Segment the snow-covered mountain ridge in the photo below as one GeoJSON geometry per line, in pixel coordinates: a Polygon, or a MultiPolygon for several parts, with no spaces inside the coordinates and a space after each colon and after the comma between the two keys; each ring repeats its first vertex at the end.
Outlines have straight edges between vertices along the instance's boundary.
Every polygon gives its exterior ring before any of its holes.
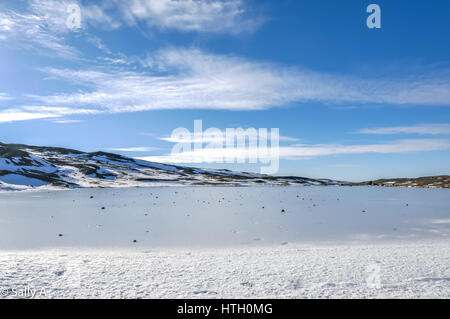
{"type": "Polygon", "coordinates": [[[70,149],[51,147],[32,146],[19,144],[6,144],[0,143],[0,190],[18,190],[34,188],[68,188],[91,187],[120,187],[143,186],[224,185],[234,186],[273,185],[285,186],[294,185],[343,185],[348,183],[325,179],[314,179],[299,177],[277,177],[252,173],[235,172],[227,170],[208,170],[174,165],[168,165],[144,161],[104,152],[98,152],[88,153],[70,149]]]}

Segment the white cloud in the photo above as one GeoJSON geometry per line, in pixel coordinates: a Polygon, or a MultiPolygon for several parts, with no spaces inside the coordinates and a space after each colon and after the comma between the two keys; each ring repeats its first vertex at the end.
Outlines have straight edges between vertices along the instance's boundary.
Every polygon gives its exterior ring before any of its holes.
{"type": "Polygon", "coordinates": [[[129,65],[130,63],[130,62],[122,58],[116,58],[102,57],[100,59],[108,63],[115,65],[129,65]]]}
{"type": "Polygon", "coordinates": [[[29,13],[39,18],[40,26],[53,33],[57,33],[58,34],[72,32],[72,31],[67,25],[67,20],[69,16],[68,8],[70,4],[78,3],[77,1],[69,0],[31,0],[29,6],[29,13]]]}
{"type": "Polygon", "coordinates": [[[216,0],[133,0],[128,2],[120,1],[116,1],[122,13],[127,24],[131,25],[135,25],[142,21],[150,27],[162,29],[173,29],[182,31],[213,32],[239,33],[246,31],[251,31],[258,27],[263,22],[261,18],[250,18],[247,13],[247,9],[243,0],[224,0],[220,1],[216,0]]]}
{"type": "Polygon", "coordinates": [[[160,51],[147,60],[148,67],[141,72],[127,71],[120,67],[111,67],[107,69],[61,69],[53,68],[41,69],[53,79],[64,80],[77,86],[76,91],[45,96],[28,95],[32,102],[43,106],[23,108],[27,111],[53,113],[58,115],[132,112],[154,110],[189,109],[232,110],[261,110],[297,103],[317,102],[322,103],[384,103],[400,105],[450,105],[450,78],[442,74],[438,76],[418,76],[405,79],[381,79],[367,80],[292,68],[269,63],[255,62],[234,56],[209,54],[196,49],[180,49],[173,48],[160,51]]]}
{"type": "Polygon", "coordinates": [[[417,76],[406,79],[381,79],[367,80],[285,67],[275,64],[255,62],[232,56],[208,54],[196,49],[176,49],[172,48],[156,53],[148,63],[152,67],[142,72],[125,71],[119,68],[111,68],[107,71],[103,70],[44,69],[43,71],[58,79],[62,79],[85,88],[81,91],[45,96],[33,96],[40,103],[50,106],[63,106],[67,108],[94,108],[101,112],[126,112],[168,109],[214,109],[237,110],[260,110],[287,105],[294,102],[301,103],[311,102],[332,103],[384,103],[400,105],[450,105],[450,77],[417,76]]]}
{"type": "Polygon", "coordinates": [[[330,167],[339,168],[352,168],[356,166],[352,164],[332,164],[334,165],[329,165],[330,167]]]}
{"type": "Polygon", "coordinates": [[[107,29],[116,29],[120,26],[120,22],[111,16],[106,11],[106,6],[110,6],[109,1],[104,1],[99,4],[89,4],[83,5],[81,1],[73,0],[31,0],[29,7],[29,11],[35,15],[40,17],[44,22],[46,27],[51,31],[55,33],[66,33],[75,31],[67,26],[67,21],[70,13],[68,10],[69,6],[76,3],[80,8],[81,23],[80,27],[85,28],[90,25],[107,29]]]}
{"type": "Polygon", "coordinates": [[[67,124],[80,123],[84,121],[79,120],[55,120],[51,122],[54,122],[52,123],[61,124],[67,124]]]}
{"type": "Polygon", "coordinates": [[[379,135],[402,134],[416,134],[429,135],[450,134],[450,124],[420,124],[422,125],[404,126],[389,127],[377,128],[370,128],[362,129],[355,132],[361,134],[375,134],[379,135]]]}
{"type": "Polygon", "coordinates": [[[19,111],[21,110],[6,110],[0,112],[0,123],[19,121],[36,119],[40,119],[58,117],[59,115],[54,114],[50,113],[46,113],[32,112],[34,113],[19,111]]]}
{"type": "Polygon", "coordinates": [[[52,0],[52,5],[48,4],[47,1],[33,1],[30,5],[30,10],[24,13],[20,13],[10,10],[6,10],[0,13],[0,40],[8,44],[13,40],[24,47],[30,48],[34,50],[45,50],[46,54],[51,54],[66,58],[73,58],[77,57],[78,53],[76,49],[64,43],[63,34],[69,30],[65,24],[67,14],[64,10],[67,8],[52,0]],[[46,2],[41,5],[37,5],[38,2],[46,2]],[[44,8],[47,12],[42,12],[44,8]]]}
{"type": "Polygon", "coordinates": [[[450,148],[450,141],[438,139],[408,139],[406,140],[400,140],[388,143],[380,144],[352,145],[335,145],[331,144],[305,145],[296,145],[289,147],[284,147],[280,148],[280,153],[282,157],[293,157],[295,158],[334,155],[373,153],[385,154],[404,153],[428,151],[444,150],[450,148]]]}
{"type": "MultiPolygon", "coordinates": [[[[66,44],[66,38],[71,33],[86,29],[88,25],[99,26],[105,29],[115,29],[121,26],[119,22],[105,13],[102,7],[93,4],[82,6],[80,2],[72,0],[32,0],[24,11],[20,12],[13,10],[5,10],[0,13],[0,41],[9,41],[14,40],[16,44],[35,50],[38,50],[47,55],[55,55],[62,58],[71,59],[79,58],[80,53],[72,46],[66,44]],[[66,24],[70,14],[68,10],[70,4],[78,4],[81,10],[81,29],[76,29],[71,28],[66,24]]],[[[109,54],[109,50],[103,44],[99,38],[89,35],[85,35],[86,40],[97,46],[100,49],[109,54]]]]}
{"type": "MultiPolygon", "coordinates": [[[[293,160],[308,159],[321,156],[341,155],[362,154],[368,153],[389,154],[419,152],[445,150],[450,149],[450,141],[446,140],[432,139],[413,139],[409,140],[401,140],[383,144],[351,145],[338,145],[330,144],[308,145],[301,145],[283,146],[279,147],[280,159],[293,160]]],[[[157,162],[176,163],[200,163],[207,159],[211,161],[223,161],[224,158],[234,158],[244,160],[255,154],[255,149],[245,148],[204,148],[200,150],[185,151],[181,153],[162,156],[141,157],[141,159],[157,162]]],[[[259,148],[259,158],[270,160],[269,154],[272,154],[269,149],[259,148]]]]}
{"type": "Polygon", "coordinates": [[[148,152],[156,150],[158,150],[158,148],[152,147],[128,147],[124,148],[107,148],[108,151],[112,151],[127,152],[148,152]]]}
{"type": "MultiPolygon", "coordinates": [[[[37,106],[23,106],[20,108],[10,109],[6,109],[0,112],[0,123],[19,121],[40,119],[53,118],[59,118],[66,115],[70,115],[77,114],[81,115],[96,114],[100,112],[98,110],[79,108],[59,107],[37,106]]],[[[70,123],[81,122],[80,120],[68,120],[60,119],[52,121],[55,123],[64,124],[70,123]]]]}
{"type": "MultiPolygon", "coordinates": [[[[254,30],[263,23],[263,19],[249,16],[247,7],[243,0],[153,0],[103,1],[96,4],[72,0],[30,0],[24,11],[6,10],[0,13],[0,41],[13,39],[27,46],[37,45],[41,48],[49,50],[45,53],[53,53],[66,58],[74,58],[80,54],[73,48],[65,43],[65,36],[71,32],[77,31],[67,27],[67,20],[69,16],[68,7],[72,4],[77,4],[81,10],[81,30],[86,30],[88,26],[109,30],[115,30],[124,25],[136,26],[142,23],[149,27],[164,30],[169,29],[183,31],[191,31],[211,33],[229,33],[233,34],[254,30]]],[[[109,54],[106,47],[102,45],[98,46],[99,41],[90,39],[94,44],[109,54]]]]}
{"type": "Polygon", "coordinates": [[[14,100],[12,99],[15,99],[9,95],[10,94],[0,92],[0,101],[14,100]]]}
{"type": "MultiPolygon", "coordinates": [[[[222,134],[218,134],[207,130],[199,134],[191,133],[190,137],[182,136],[178,136],[160,137],[159,139],[167,142],[176,143],[212,143],[216,144],[220,143],[223,144],[227,142],[227,140],[234,141],[236,136],[234,134],[226,135],[226,130],[221,130],[222,134]]],[[[257,129],[253,130],[244,130],[245,137],[257,140],[259,136],[257,129]]],[[[279,136],[279,141],[294,142],[298,142],[300,139],[292,137],[284,136],[279,136]]],[[[270,132],[270,130],[267,131],[270,132]]],[[[269,136],[270,139],[270,133],[269,136]]]]}
{"type": "Polygon", "coordinates": [[[122,25],[121,21],[116,17],[108,13],[107,11],[110,7],[109,1],[104,1],[100,5],[96,5],[92,4],[83,6],[81,8],[82,17],[86,26],[87,24],[96,27],[108,30],[112,30],[117,29],[122,25]]]}
{"type": "Polygon", "coordinates": [[[25,111],[29,112],[33,112],[53,114],[59,116],[77,114],[83,115],[94,114],[98,114],[99,112],[98,110],[90,109],[78,108],[60,107],[38,106],[24,106],[21,108],[25,111]]]}
{"type": "Polygon", "coordinates": [[[443,219],[432,219],[430,222],[433,224],[450,224],[450,218],[445,219],[445,218],[443,219]]]}

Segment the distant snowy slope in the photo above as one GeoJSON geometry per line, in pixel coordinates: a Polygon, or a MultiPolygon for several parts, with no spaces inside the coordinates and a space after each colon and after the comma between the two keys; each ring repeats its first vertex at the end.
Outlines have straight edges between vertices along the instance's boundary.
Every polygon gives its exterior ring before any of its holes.
{"type": "Polygon", "coordinates": [[[320,180],[298,177],[276,177],[251,173],[244,173],[225,170],[208,170],[149,162],[104,152],[87,153],[63,148],[31,146],[19,144],[6,144],[0,143],[0,190],[10,190],[27,189],[32,187],[53,188],[108,187],[183,185],[234,185],[238,186],[267,185],[337,185],[346,183],[330,180],[320,180]]]}

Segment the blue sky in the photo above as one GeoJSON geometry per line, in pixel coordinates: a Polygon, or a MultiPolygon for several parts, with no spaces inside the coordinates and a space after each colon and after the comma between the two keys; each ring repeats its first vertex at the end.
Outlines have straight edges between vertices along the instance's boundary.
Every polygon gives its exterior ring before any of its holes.
{"type": "MultiPolygon", "coordinates": [[[[388,177],[448,174],[450,170],[450,3],[446,0],[424,1],[289,0],[273,1],[232,0],[226,1],[161,0],[99,1],[30,0],[26,1],[3,1],[0,5],[0,142],[68,147],[88,151],[104,150],[152,160],[167,160],[173,145],[167,138],[176,127],[184,127],[193,131],[194,120],[202,119],[204,128],[279,128],[282,136],[280,169],[278,174],[360,180],[388,177]],[[368,29],[366,7],[373,2],[381,7],[381,29],[368,29]],[[67,7],[75,2],[80,8],[81,28],[69,28],[67,7]]],[[[258,171],[258,165],[185,163],[194,166],[258,171]]],[[[183,163],[181,157],[173,161],[183,163]]]]}

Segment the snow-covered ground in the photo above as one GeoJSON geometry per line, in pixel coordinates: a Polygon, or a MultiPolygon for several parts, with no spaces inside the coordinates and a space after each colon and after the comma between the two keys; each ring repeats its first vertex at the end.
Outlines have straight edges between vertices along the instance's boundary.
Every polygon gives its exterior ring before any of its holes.
{"type": "Polygon", "coordinates": [[[18,292],[29,297],[33,288],[37,297],[144,298],[176,297],[201,298],[288,298],[317,297],[321,298],[362,297],[450,298],[450,191],[445,189],[384,188],[374,187],[162,187],[158,188],[93,189],[58,191],[13,192],[0,194],[0,293],[13,299],[18,292]]]}
{"type": "Polygon", "coordinates": [[[450,298],[450,244],[443,242],[409,244],[331,245],[308,245],[294,244],[285,246],[208,249],[167,249],[143,250],[139,249],[106,251],[76,250],[58,250],[19,252],[5,252],[0,254],[0,267],[3,272],[0,289],[13,298],[12,287],[24,292],[27,287],[37,290],[37,297],[72,298],[285,298],[450,298]],[[375,279],[379,273],[379,282],[375,279]]]}

